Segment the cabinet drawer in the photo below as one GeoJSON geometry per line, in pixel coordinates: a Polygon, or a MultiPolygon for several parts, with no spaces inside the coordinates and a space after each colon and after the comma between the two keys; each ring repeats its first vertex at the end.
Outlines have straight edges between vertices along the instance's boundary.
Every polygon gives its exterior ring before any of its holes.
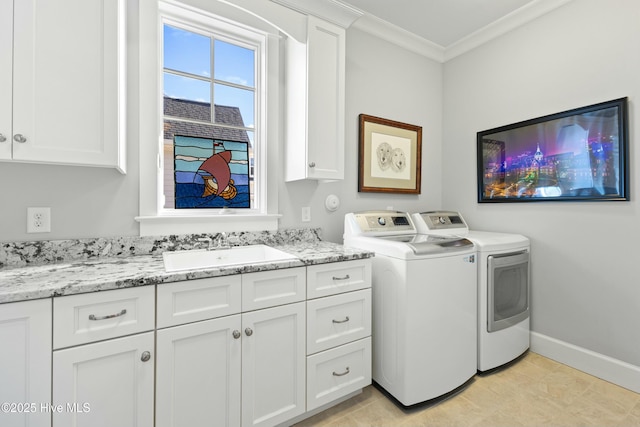
{"type": "Polygon", "coordinates": [[[305,300],[306,293],[305,282],[305,267],[274,270],[244,274],[242,276],[242,311],[248,311],[301,301],[305,300]]]}
{"type": "Polygon", "coordinates": [[[221,277],[209,278],[177,282],[158,285],[157,290],[157,327],[162,328],[239,313],[241,309],[241,275],[231,275],[221,277]]]}
{"type": "Polygon", "coordinates": [[[371,259],[358,260],[316,265],[307,267],[307,298],[310,299],[371,287],[371,259]]]}
{"type": "Polygon", "coordinates": [[[54,320],[53,325],[53,349],[67,347],[155,329],[155,286],[149,286],[137,287],[53,298],[53,305],[54,320]]]}
{"type": "Polygon", "coordinates": [[[311,354],[344,344],[371,335],[371,288],[359,291],[353,292],[307,301],[307,354],[311,354]]]}
{"type": "Polygon", "coordinates": [[[371,384],[371,337],[367,338],[307,357],[307,412],[371,384]]]}

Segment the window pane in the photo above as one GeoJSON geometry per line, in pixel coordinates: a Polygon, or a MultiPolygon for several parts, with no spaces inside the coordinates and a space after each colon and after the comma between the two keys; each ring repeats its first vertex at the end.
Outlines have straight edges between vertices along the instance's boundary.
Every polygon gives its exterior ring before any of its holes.
{"type": "Polygon", "coordinates": [[[255,126],[254,113],[254,108],[255,96],[253,91],[228,86],[220,84],[214,84],[214,95],[216,110],[215,123],[228,123],[228,118],[224,116],[220,116],[217,107],[220,106],[232,107],[238,109],[241,116],[239,122],[235,122],[234,125],[249,127],[253,128],[255,126]]]}
{"type": "Polygon", "coordinates": [[[251,87],[255,87],[254,77],[255,63],[255,55],[253,50],[245,48],[218,40],[214,41],[214,79],[239,85],[251,87]]]}
{"type": "Polygon", "coordinates": [[[186,77],[165,72],[164,75],[164,95],[176,98],[187,99],[195,101],[210,103],[211,95],[210,83],[207,81],[186,77]]]}
{"type": "Polygon", "coordinates": [[[179,71],[209,78],[211,77],[211,38],[167,25],[164,25],[164,67],[179,71]]]}

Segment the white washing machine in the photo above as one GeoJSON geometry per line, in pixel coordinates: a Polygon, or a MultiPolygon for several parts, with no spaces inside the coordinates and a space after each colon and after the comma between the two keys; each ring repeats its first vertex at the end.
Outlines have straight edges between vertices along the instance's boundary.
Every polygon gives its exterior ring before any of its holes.
{"type": "Polygon", "coordinates": [[[529,239],[524,236],[517,234],[477,231],[470,231],[465,221],[458,212],[444,211],[431,211],[411,215],[419,233],[434,235],[456,235],[471,240],[478,250],[478,370],[482,372],[499,367],[515,359],[527,351],[530,345],[530,269],[529,263],[530,247],[529,239]]]}
{"type": "Polygon", "coordinates": [[[346,214],[345,219],[344,245],[375,251],[372,264],[373,316],[373,354],[372,379],[404,406],[410,406],[445,395],[463,385],[476,374],[477,346],[477,317],[476,252],[472,243],[465,238],[418,235],[409,213],[390,211],[373,211],[346,214]]]}

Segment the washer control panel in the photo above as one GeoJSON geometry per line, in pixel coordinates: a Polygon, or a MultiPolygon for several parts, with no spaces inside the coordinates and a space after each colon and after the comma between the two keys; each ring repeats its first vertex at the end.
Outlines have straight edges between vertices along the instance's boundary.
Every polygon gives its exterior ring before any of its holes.
{"type": "Polygon", "coordinates": [[[363,234],[372,233],[390,233],[399,234],[408,232],[414,234],[416,230],[411,219],[410,214],[404,212],[390,211],[369,211],[350,214],[357,225],[358,231],[363,234]]]}

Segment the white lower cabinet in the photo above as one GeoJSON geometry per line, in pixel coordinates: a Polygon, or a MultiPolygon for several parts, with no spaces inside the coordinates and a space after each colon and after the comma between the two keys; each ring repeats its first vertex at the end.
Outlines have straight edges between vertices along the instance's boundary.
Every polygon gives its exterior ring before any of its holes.
{"type": "Polygon", "coordinates": [[[244,330],[242,360],[242,426],[272,426],[284,422],[305,412],[305,355],[305,303],[301,302],[242,314],[242,326],[244,330]]]}
{"type": "Polygon", "coordinates": [[[53,351],[53,427],[128,427],[153,426],[154,383],[154,332],[147,332],[125,337],[59,350],[53,351]]]}
{"type": "MultiPolygon", "coordinates": [[[[320,266],[302,267],[201,279],[55,298],[53,302],[53,427],[100,427],[192,427],[219,426],[268,427],[285,424],[304,418],[310,410],[331,406],[332,402],[371,383],[371,314],[370,261],[365,259],[320,266]],[[308,298],[309,293],[322,297],[308,298]]],[[[49,321],[38,325],[50,341],[43,340],[45,357],[51,357],[51,304],[49,300],[49,321]]],[[[37,360],[43,373],[50,364],[44,357],[37,360]]],[[[3,305],[0,305],[0,335],[2,330],[3,305]]],[[[18,363],[19,354],[14,354],[13,363],[18,363]]],[[[1,425],[31,425],[22,423],[1,425]]]]}
{"type": "Polygon", "coordinates": [[[365,259],[346,262],[340,262],[310,266],[307,270],[307,365],[306,369],[307,381],[307,411],[312,411],[327,405],[334,401],[357,391],[371,384],[371,326],[372,322],[371,269],[371,260],[365,259]]]}
{"type": "Polygon", "coordinates": [[[305,369],[306,360],[305,343],[305,307],[304,268],[297,268],[183,282],[158,287],[158,319],[168,319],[162,325],[177,325],[157,330],[156,371],[156,427],[241,426],[274,426],[304,413],[306,392],[305,369]],[[226,314],[234,306],[237,313],[211,319],[207,317],[222,313],[226,314]],[[240,288],[250,296],[240,307],[240,288]],[[186,314],[182,316],[167,316],[169,312],[186,314]],[[217,312],[210,307],[221,307],[225,310],[217,312]],[[193,322],[180,325],[184,319],[193,322]],[[257,306],[269,308],[252,310],[257,306]]]}
{"type": "Polygon", "coordinates": [[[241,318],[240,314],[163,329],[157,331],[156,378],[156,427],[176,427],[185,426],[194,427],[207,426],[234,427],[240,425],[241,389],[241,318]]]}
{"type": "Polygon", "coordinates": [[[0,353],[0,403],[8,406],[0,412],[0,427],[43,427],[50,426],[50,414],[46,405],[51,401],[51,351],[52,347],[51,326],[51,299],[0,304],[0,342],[2,346],[0,353]]]}
{"type": "Polygon", "coordinates": [[[153,286],[137,287],[53,298],[53,353],[52,418],[54,427],[132,427],[153,425],[155,341],[155,290],[153,286]]]}

